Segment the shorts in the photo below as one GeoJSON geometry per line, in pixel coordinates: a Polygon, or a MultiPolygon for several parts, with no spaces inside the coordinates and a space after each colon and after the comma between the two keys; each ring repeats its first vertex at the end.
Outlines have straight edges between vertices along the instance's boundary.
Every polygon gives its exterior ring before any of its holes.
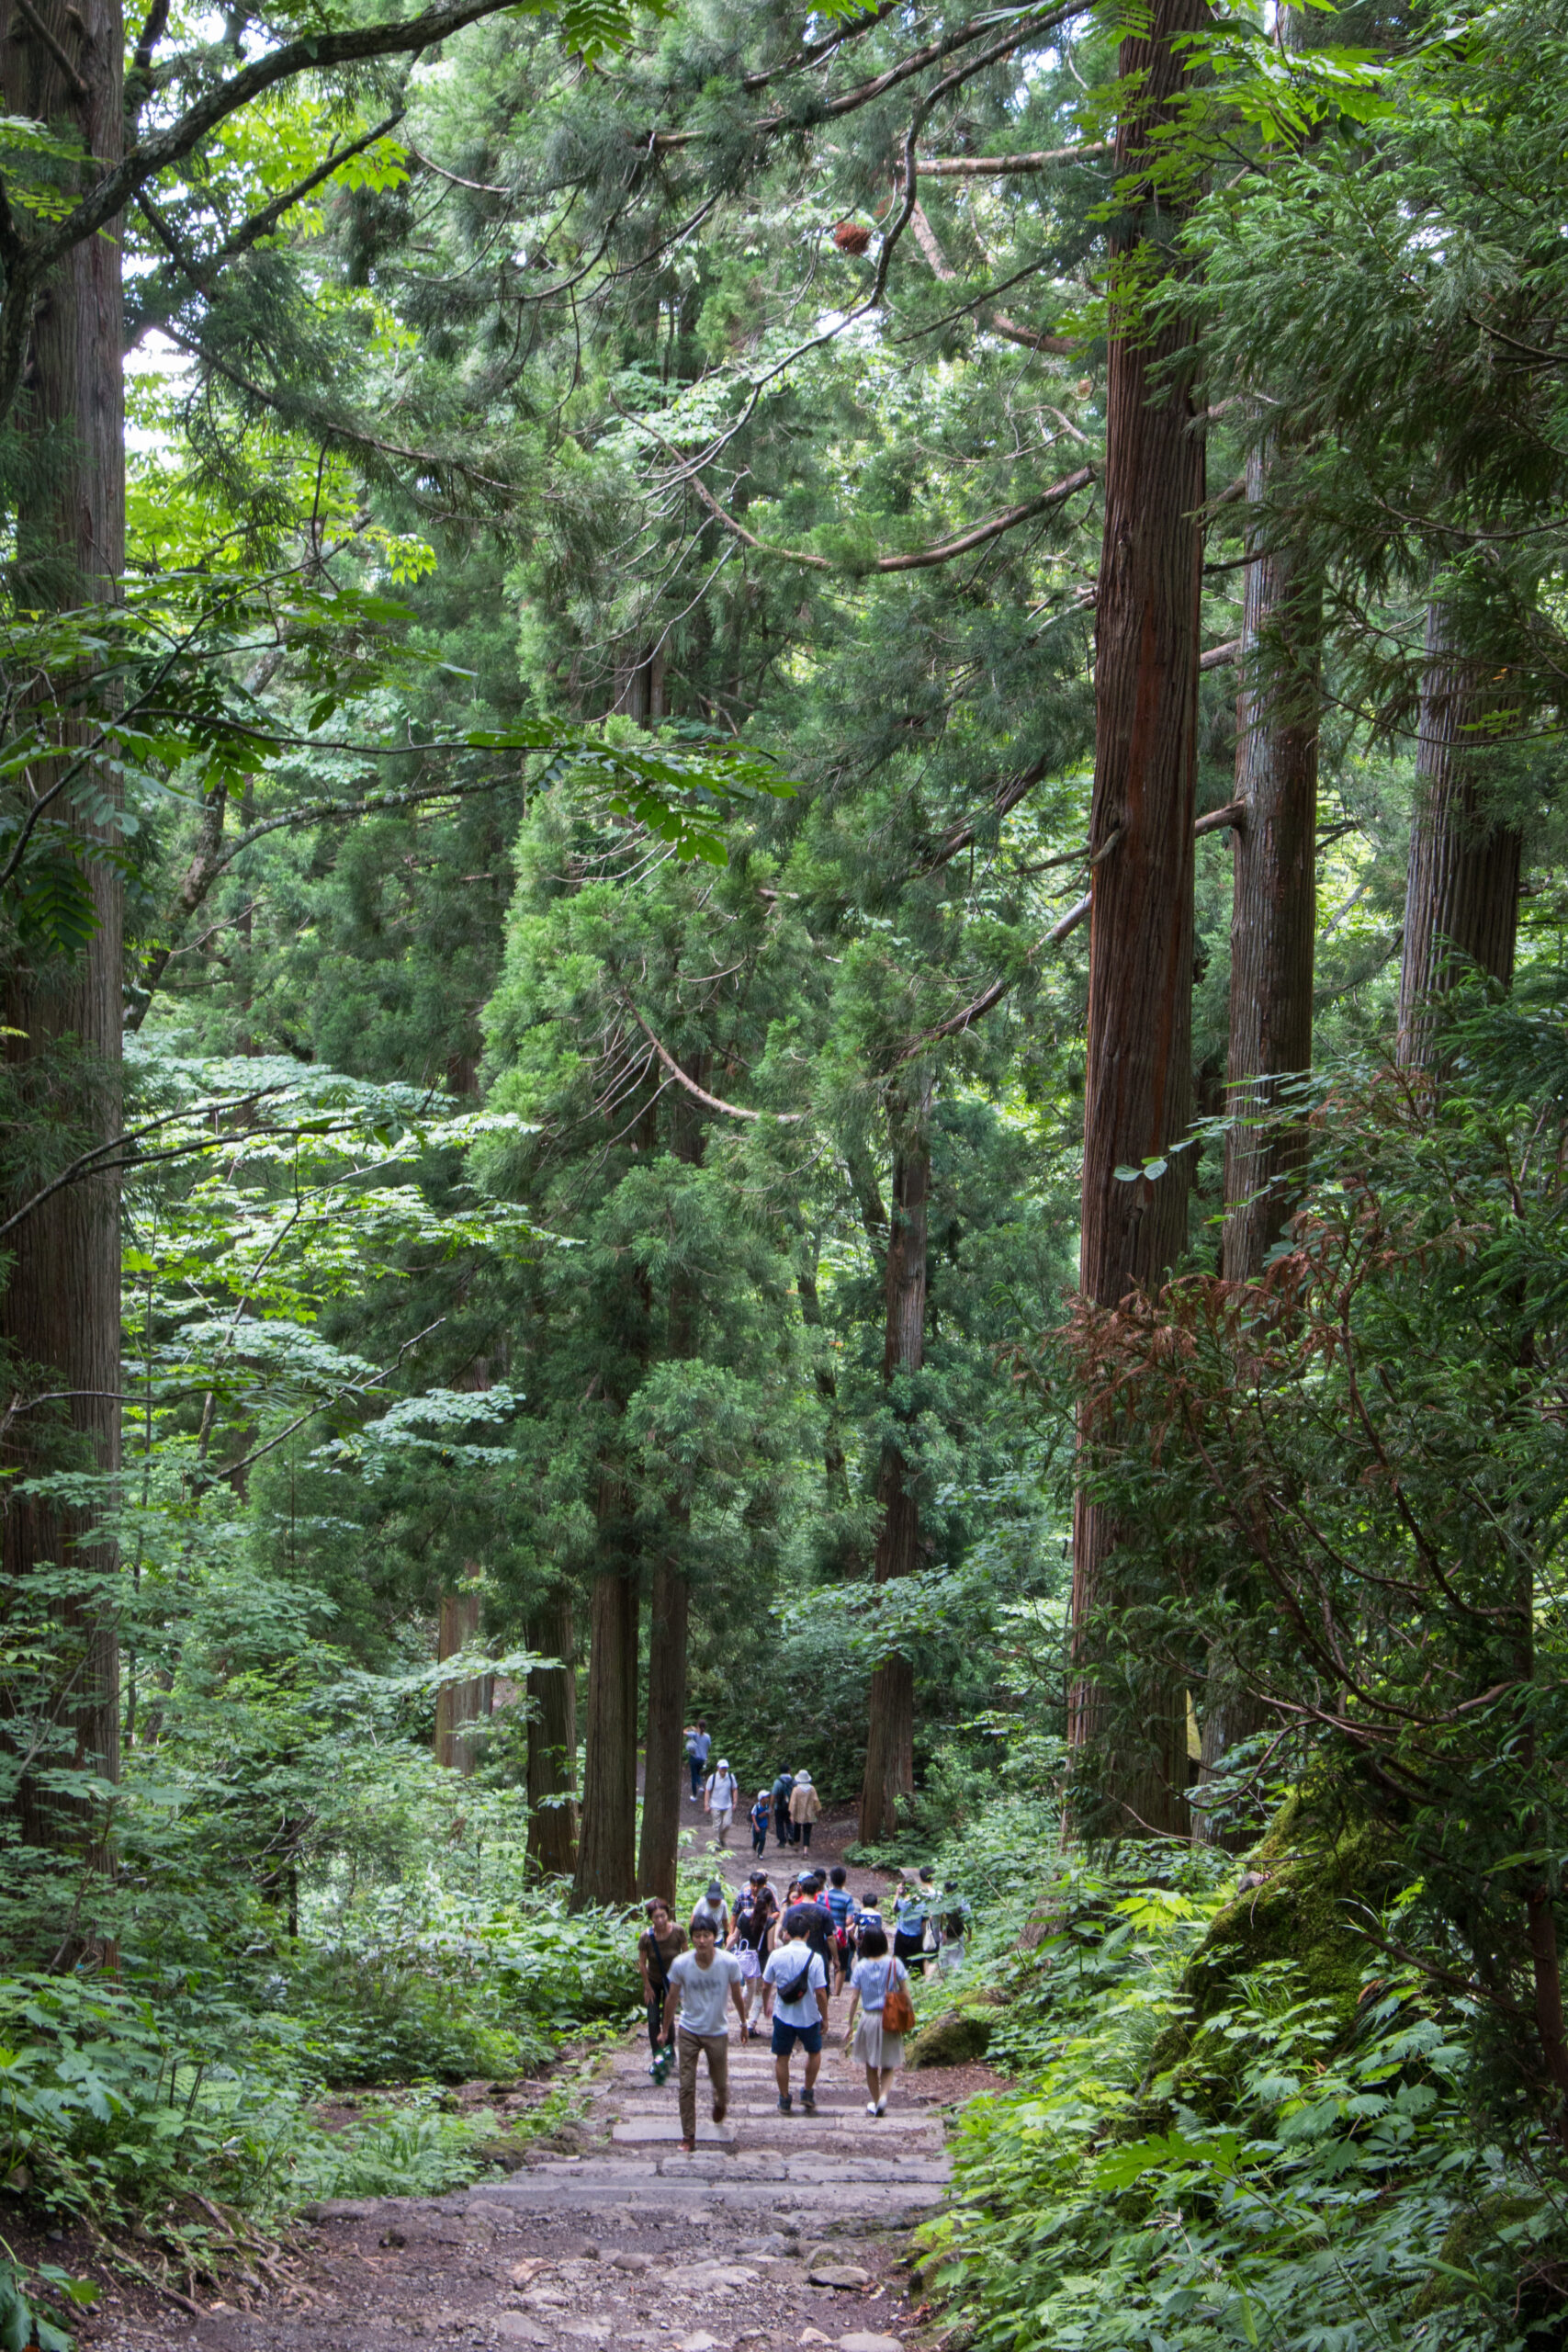
{"type": "Polygon", "coordinates": [[[788,2058],[797,2041],[808,2055],[818,2055],[822,2050],[822,2027],[819,2019],[809,2026],[791,2025],[775,2017],[773,2022],[771,2049],[773,2056],[788,2058]]]}

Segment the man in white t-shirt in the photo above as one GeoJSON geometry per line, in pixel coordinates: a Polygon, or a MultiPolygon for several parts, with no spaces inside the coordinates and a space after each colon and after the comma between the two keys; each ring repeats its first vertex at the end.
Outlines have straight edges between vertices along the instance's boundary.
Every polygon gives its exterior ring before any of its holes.
{"type": "Polygon", "coordinates": [[[789,2059],[797,2040],[806,2052],[806,2069],[802,2098],[803,2112],[815,2115],[815,2085],[820,2067],[829,2002],[825,1964],[807,1940],[807,1922],[798,1911],[786,1916],[782,1925],[781,1939],[763,1970],[764,2015],[773,2018],[772,2045],[782,2114],[792,2111],[789,2080],[789,2059]]]}
{"type": "Polygon", "coordinates": [[[717,1832],[716,1845],[721,1849],[727,1846],[728,1832],[737,1800],[738,1785],[727,1759],[721,1758],[715,1772],[708,1777],[705,1784],[706,1810],[715,1820],[717,1832]]]}
{"type": "Polygon", "coordinates": [[[732,2000],[744,2030],[746,2021],[740,1963],[732,1953],[717,1951],[713,1921],[705,1912],[694,1914],[691,1930],[693,1950],[680,1954],[669,1966],[662,2037],[666,2042],[674,2036],[677,2009],[680,2016],[678,2090],[683,2148],[690,2153],[696,2146],[696,2089],[699,2056],[706,2054],[713,2098],[713,2119],[716,2126],[724,2120],[728,2106],[728,2003],[732,2000]]]}

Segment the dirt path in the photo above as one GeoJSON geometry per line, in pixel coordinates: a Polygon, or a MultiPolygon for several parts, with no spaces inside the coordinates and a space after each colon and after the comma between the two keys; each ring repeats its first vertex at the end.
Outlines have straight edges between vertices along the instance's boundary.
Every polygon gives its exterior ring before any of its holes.
{"type": "MultiPolygon", "coordinates": [[[[88,2326],[86,2342],[111,2352],[405,2352],[410,2343],[586,2352],[602,2346],[654,2352],[756,2352],[838,2346],[844,2352],[899,2352],[913,2322],[897,2270],[908,2229],[942,2199],[948,2176],[941,2110],[975,2086],[941,2069],[901,2075],[886,2118],[867,2116],[863,2078],[843,2046],[848,1994],[833,2001],[816,2116],[780,2114],[767,2043],[730,2041],[730,2112],[722,2128],[711,2124],[703,2074],[697,2152],[682,2152],[674,2081],[658,2088],[649,2080],[646,2036],[619,2044],[599,2077],[574,2153],[537,2154],[512,2177],[447,2197],[334,2203],[316,2209],[299,2285],[246,2312],[216,2302],[198,2318],[119,2307],[88,2326]]],[[[731,1886],[752,1866],[749,1838],[717,1861],[731,1886]]],[[[779,1887],[802,1859],[789,1848],[765,1858],[779,1887]]],[[[843,1831],[825,1824],[813,1861],[837,1860],[843,1831]]]]}

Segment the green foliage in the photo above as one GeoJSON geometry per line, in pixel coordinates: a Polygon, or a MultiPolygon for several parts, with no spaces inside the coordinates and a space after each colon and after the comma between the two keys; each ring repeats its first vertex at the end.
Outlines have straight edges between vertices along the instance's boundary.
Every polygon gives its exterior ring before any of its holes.
{"type": "MultiPolygon", "coordinates": [[[[979,1911],[969,1962],[1009,1996],[989,2048],[1021,2075],[1015,2087],[972,2101],[961,2120],[953,2207],[924,2229],[923,2277],[976,2345],[1217,2352],[1238,2342],[1345,2352],[1413,2338],[1447,2346],[1520,2346],[1549,2338],[1563,2249],[1553,2201],[1513,2154],[1470,2125],[1468,2004],[1447,2007],[1416,1968],[1371,1973],[1353,2011],[1311,1995],[1288,1957],[1253,1967],[1232,1949],[1224,1998],[1194,2025],[1188,1996],[1199,1954],[1224,1951],[1211,1941],[1233,1897],[1224,1865],[1181,1849],[1095,1867],[1059,1855],[1043,1870],[1037,1838],[1032,1863],[979,1911]],[[1183,2025],[1197,2067],[1162,2068],[1172,2021],[1183,2025]]],[[[1352,1966],[1359,1948],[1348,1920],[1339,1930],[1352,1966]]],[[[950,1857],[962,1869],[974,1837],[950,1857]]],[[[927,1986],[921,2003],[953,1996],[927,1986]]]]}

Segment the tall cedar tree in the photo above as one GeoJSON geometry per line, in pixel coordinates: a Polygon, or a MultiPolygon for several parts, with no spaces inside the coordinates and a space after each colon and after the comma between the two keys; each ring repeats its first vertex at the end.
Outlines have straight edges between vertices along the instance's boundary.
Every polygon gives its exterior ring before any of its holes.
{"type": "MultiPolygon", "coordinates": [[[[1105,521],[1097,612],[1095,772],[1089,840],[1094,864],[1079,1288],[1091,1303],[1114,1307],[1134,1290],[1157,1291],[1186,1239],[1186,1159],[1178,1156],[1190,1118],[1195,799],[1205,442],[1193,405],[1191,322],[1178,313],[1150,333],[1132,299],[1179,220],[1166,198],[1142,179],[1156,135],[1173,120],[1189,77],[1181,39],[1208,22],[1204,0],[1156,0],[1148,31],[1122,40],[1120,70],[1136,94],[1117,127],[1116,159],[1124,210],[1111,245],[1117,310],[1110,354],[1105,521]],[[1117,1172],[1130,1164],[1150,1170],[1129,1182],[1117,1172]]],[[[1075,1509],[1069,1743],[1097,1752],[1098,1803],[1106,1823],[1124,1831],[1182,1834],[1188,1824],[1184,1694],[1152,1679],[1139,1696],[1144,1738],[1112,1719],[1096,1621],[1115,1606],[1116,1521],[1082,1489],[1075,1509]]]]}
{"type": "MultiPolygon", "coordinates": [[[[71,247],[38,300],[29,334],[25,396],[17,420],[26,447],[16,540],[25,603],[68,609],[116,594],[123,564],[124,512],[120,243],[114,224],[71,247]]],[[[112,1475],[119,1464],[120,1241],[117,1179],[103,1177],[60,1189],[13,1232],[13,1263],[0,1302],[0,1340],[24,1379],[65,1396],[65,1415],[81,1448],[77,1466],[112,1475]]],[[[110,858],[90,854],[87,866],[96,928],[76,958],[34,950],[11,965],[4,987],[5,1055],[19,1070],[23,1113],[43,1134],[65,1120],[79,1151],[101,1143],[119,1128],[122,882],[110,858]]],[[[87,153],[112,165],[122,147],[122,18],[112,0],[84,0],[81,10],[40,0],[49,34],[12,2],[0,23],[0,77],[9,115],[78,130],[87,153]],[[68,74],[66,43],[78,63],[68,74]]],[[[89,1570],[78,1598],[63,1603],[83,1649],[66,1724],[77,1770],[109,1783],[118,1778],[118,1675],[112,1606],[99,1579],[114,1576],[113,1547],[84,1544],[93,1515],[14,1497],[3,1518],[6,1578],[23,1579],[44,1563],[89,1570]]],[[[70,1804],[42,1795],[31,1778],[22,1783],[19,1828],[28,1843],[102,1845],[102,1810],[90,1795],[70,1804]]],[[[85,769],[71,819],[81,838],[114,845],[112,776],[95,763],[85,769]]],[[[5,1466],[14,1474],[39,1466],[38,1419],[11,1419],[5,1466]]],[[[79,738],[62,727],[59,759],[68,764],[79,738]]]]}

